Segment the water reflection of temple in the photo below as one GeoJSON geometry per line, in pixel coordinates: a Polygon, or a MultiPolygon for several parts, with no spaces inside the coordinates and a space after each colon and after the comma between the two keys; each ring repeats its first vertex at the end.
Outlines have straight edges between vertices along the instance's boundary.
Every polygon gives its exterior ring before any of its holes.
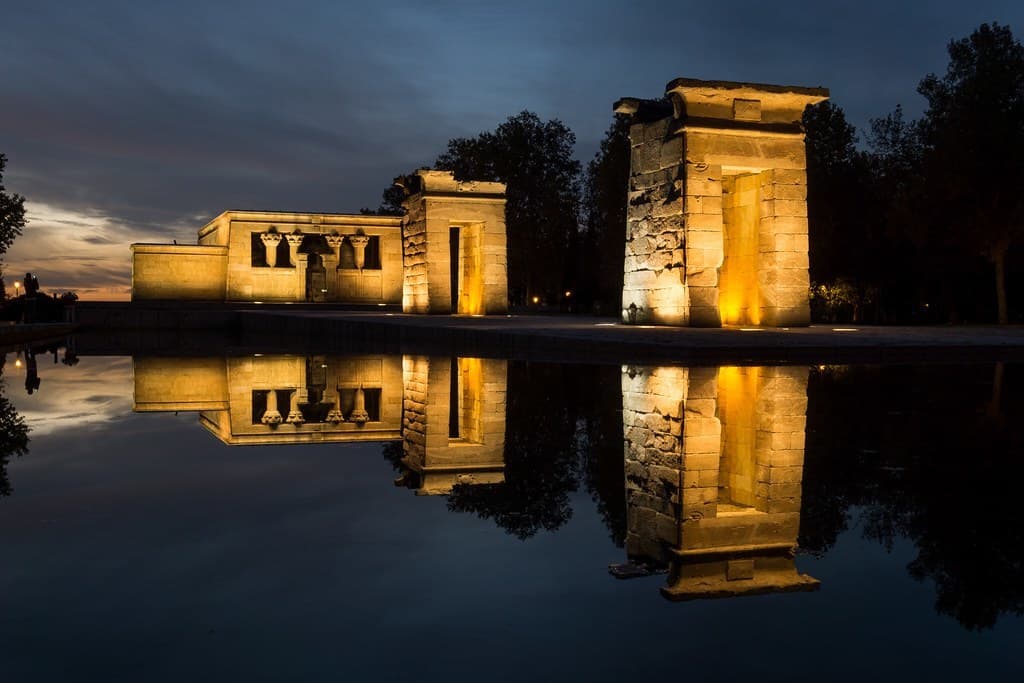
{"type": "Polygon", "coordinates": [[[138,358],[134,359],[135,408],[137,412],[196,411],[202,425],[228,445],[283,444],[402,440],[403,483],[424,494],[447,493],[456,483],[498,483],[504,480],[506,361],[471,358],[408,356],[259,355],[235,358],[138,358]]]}
{"type": "Polygon", "coordinates": [[[819,581],[797,572],[794,561],[799,525],[806,417],[808,369],[792,367],[741,367],[703,368],[625,366],[622,374],[623,419],[628,528],[626,547],[631,562],[651,568],[668,568],[669,578],[662,594],[673,600],[814,589],[819,581]]]}

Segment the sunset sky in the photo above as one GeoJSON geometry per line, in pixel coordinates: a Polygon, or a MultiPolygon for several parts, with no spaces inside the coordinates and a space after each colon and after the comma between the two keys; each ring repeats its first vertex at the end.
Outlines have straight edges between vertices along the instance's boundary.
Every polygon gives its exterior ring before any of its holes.
{"type": "Polygon", "coordinates": [[[74,289],[84,298],[126,298],[129,284],[129,243],[143,241],[194,243],[197,228],[225,208],[344,212],[375,205],[394,176],[431,163],[452,137],[476,135],[525,108],[565,122],[576,132],[578,158],[589,160],[612,117],[611,103],[621,96],[659,97],[668,81],[679,76],[830,87],[833,98],[860,129],[900,104],[915,117],[923,106],[915,85],[926,73],[945,71],[947,41],[967,35],[983,21],[1008,23],[1018,38],[1024,37],[1024,4],[1020,0],[808,2],[532,2],[186,2],[40,2],[5,6],[0,36],[0,151],[8,156],[5,185],[27,197],[30,225],[4,259],[8,284],[31,269],[46,291],[74,289]]]}

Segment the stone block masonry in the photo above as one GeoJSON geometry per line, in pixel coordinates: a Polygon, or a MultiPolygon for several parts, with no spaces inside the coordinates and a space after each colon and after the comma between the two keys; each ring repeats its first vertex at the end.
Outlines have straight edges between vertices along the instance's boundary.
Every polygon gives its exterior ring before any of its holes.
{"type": "Polygon", "coordinates": [[[407,192],[403,205],[407,212],[403,222],[403,257],[405,261],[402,300],[404,313],[454,313],[468,315],[502,314],[508,311],[505,209],[505,186],[500,182],[457,182],[449,172],[420,170],[416,174],[395,180],[407,192]]]}
{"type": "Polygon", "coordinates": [[[816,581],[797,573],[792,559],[799,527],[808,369],[799,367],[740,367],[704,368],[624,366],[622,377],[624,460],[627,513],[626,553],[635,564],[670,568],[670,585],[664,590],[671,599],[816,587],[816,581]]]}
{"type": "Polygon", "coordinates": [[[628,195],[622,312],[623,322],[686,326],[757,325],[790,326],[809,325],[805,149],[800,120],[805,107],[828,98],[826,89],[687,79],[676,79],[667,86],[665,100],[622,99],[614,105],[617,113],[629,116],[631,161],[628,195]]]}

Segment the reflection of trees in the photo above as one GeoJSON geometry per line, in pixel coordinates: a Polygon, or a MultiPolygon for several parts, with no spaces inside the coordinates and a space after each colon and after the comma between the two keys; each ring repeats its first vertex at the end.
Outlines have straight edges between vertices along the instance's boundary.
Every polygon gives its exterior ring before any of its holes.
{"type": "Polygon", "coordinates": [[[454,487],[448,501],[449,510],[471,513],[492,520],[509,533],[523,539],[531,537],[541,530],[556,530],[572,517],[569,495],[576,490],[579,471],[575,440],[578,409],[567,374],[567,367],[527,363],[509,365],[505,454],[505,483],[481,486],[466,485],[454,487]]]}
{"type": "Polygon", "coordinates": [[[25,424],[23,419],[17,412],[14,406],[9,402],[4,394],[4,384],[3,373],[4,357],[0,356],[0,496],[7,496],[12,492],[6,471],[7,463],[12,456],[18,457],[27,453],[29,440],[28,435],[28,428],[25,424]]]}
{"type": "MultiPolygon", "coordinates": [[[[514,362],[509,364],[507,393],[504,483],[485,485],[457,485],[449,495],[448,506],[451,511],[472,513],[494,522],[509,533],[525,540],[543,530],[557,530],[573,516],[570,497],[582,484],[593,499],[615,542],[621,545],[625,532],[625,506],[622,459],[621,399],[619,389],[619,369],[615,367],[568,366],[514,362]]],[[[397,442],[384,445],[383,456],[401,471],[402,444],[397,442]]]]}
{"type": "Polygon", "coordinates": [[[582,484],[591,496],[614,541],[620,546],[624,540],[626,523],[622,458],[623,448],[619,368],[525,363],[510,363],[509,368],[508,401],[505,458],[505,482],[496,486],[457,486],[449,500],[449,509],[472,512],[495,522],[509,533],[523,539],[531,537],[541,530],[557,530],[573,516],[569,496],[582,484]]]}
{"type": "Polygon", "coordinates": [[[1021,412],[1024,396],[1013,393],[1016,366],[993,373],[991,365],[965,368],[893,368],[814,373],[811,382],[800,546],[813,551],[826,551],[855,514],[867,537],[890,547],[896,539],[906,538],[915,544],[918,553],[907,569],[916,580],[932,579],[936,587],[936,609],[972,629],[991,627],[1002,614],[1024,614],[1024,509],[1020,504],[1020,487],[1024,477],[1024,438],[999,416],[1021,412]]]}

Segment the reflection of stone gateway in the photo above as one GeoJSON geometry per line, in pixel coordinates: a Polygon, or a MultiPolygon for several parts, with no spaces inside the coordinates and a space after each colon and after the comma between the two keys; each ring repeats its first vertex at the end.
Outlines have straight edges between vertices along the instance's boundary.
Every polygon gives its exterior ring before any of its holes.
{"type": "Polygon", "coordinates": [[[501,483],[504,479],[505,401],[507,368],[505,361],[475,358],[360,356],[257,356],[237,358],[134,358],[135,412],[198,411],[201,424],[228,445],[242,445],[374,441],[403,441],[403,464],[410,472],[405,481],[422,494],[444,494],[456,484],[501,483]]]}
{"type": "Polygon", "coordinates": [[[728,368],[624,367],[622,379],[628,526],[626,546],[630,560],[642,565],[669,568],[669,582],[662,592],[674,600],[817,588],[818,581],[797,572],[794,561],[799,523],[808,370],[804,368],[728,368]]]}

